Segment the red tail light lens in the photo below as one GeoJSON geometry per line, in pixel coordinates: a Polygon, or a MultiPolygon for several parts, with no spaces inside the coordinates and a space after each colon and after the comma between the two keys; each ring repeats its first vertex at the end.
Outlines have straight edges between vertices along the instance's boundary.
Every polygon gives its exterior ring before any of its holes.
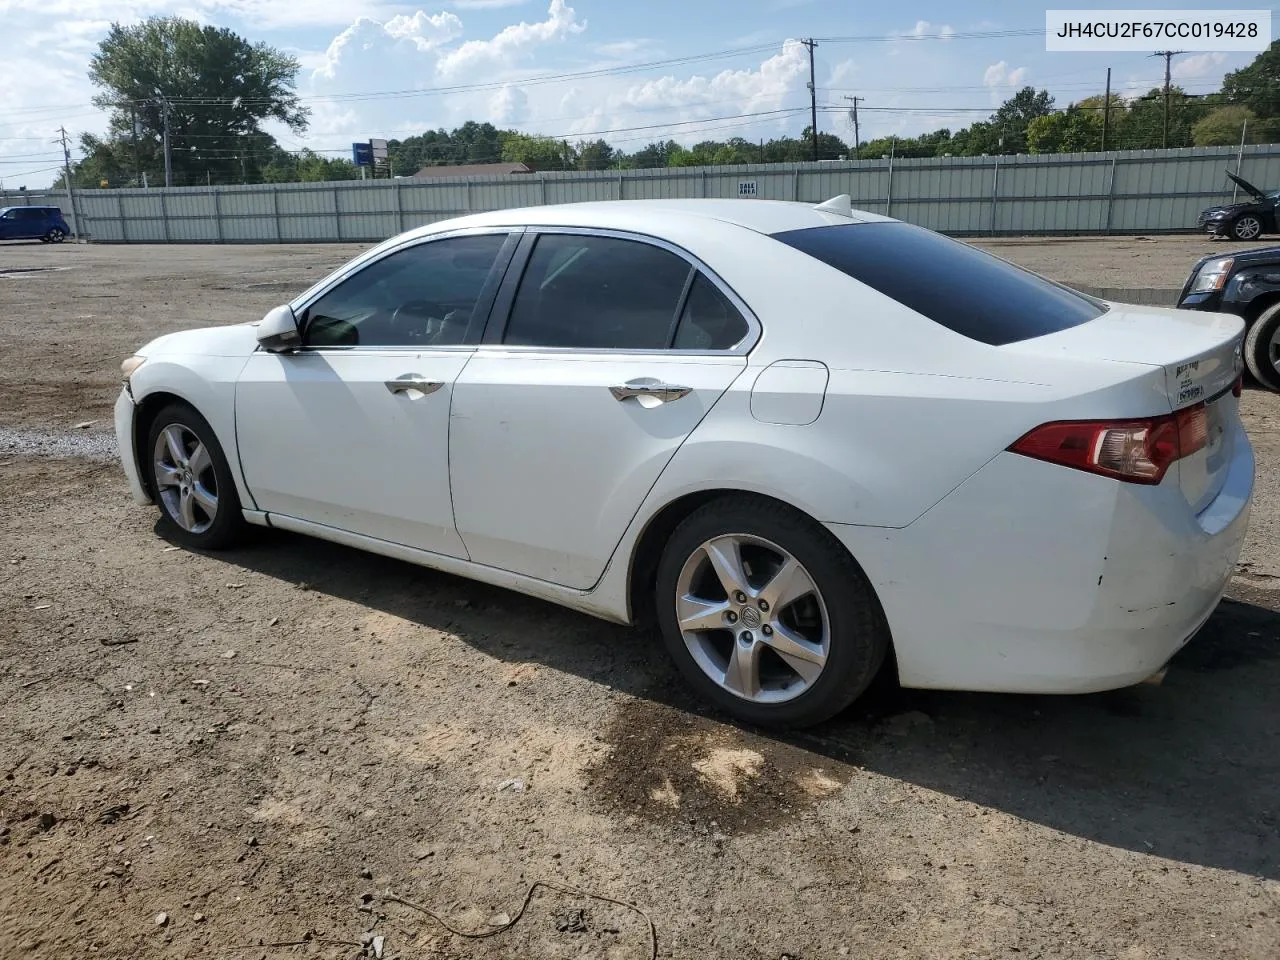
{"type": "Polygon", "coordinates": [[[1243,374],[1232,384],[1232,393],[1235,398],[1241,398],[1243,385],[1243,374]]]}
{"type": "Polygon", "coordinates": [[[1159,484],[1172,463],[1203,448],[1208,440],[1208,422],[1204,403],[1165,416],[1139,420],[1073,421],[1047,423],[1027,433],[1010,447],[1010,451],[1041,460],[1125,481],[1146,484],[1159,484]]]}

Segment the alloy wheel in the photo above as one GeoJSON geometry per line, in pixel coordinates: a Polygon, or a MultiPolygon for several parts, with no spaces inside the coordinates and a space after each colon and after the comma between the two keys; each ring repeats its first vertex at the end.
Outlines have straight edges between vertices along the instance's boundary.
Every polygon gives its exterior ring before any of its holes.
{"type": "Polygon", "coordinates": [[[1235,235],[1238,239],[1245,240],[1251,240],[1259,236],[1261,232],[1261,223],[1256,217],[1245,217],[1237,221],[1234,230],[1235,235]]]}
{"type": "Polygon", "coordinates": [[[812,577],[788,550],[764,538],[746,534],[728,534],[704,542],[687,559],[676,582],[676,619],[687,649],[701,670],[720,687],[743,699],[762,704],[787,702],[809,690],[822,674],[830,651],[830,623],[825,603],[812,577]]]}
{"type": "Polygon", "coordinates": [[[212,460],[207,447],[191,429],[182,424],[174,423],[165,427],[157,437],[153,454],[153,474],[160,499],[168,515],[184,530],[194,534],[202,534],[210,528],[218,514],[218,488],[212,460]]]}

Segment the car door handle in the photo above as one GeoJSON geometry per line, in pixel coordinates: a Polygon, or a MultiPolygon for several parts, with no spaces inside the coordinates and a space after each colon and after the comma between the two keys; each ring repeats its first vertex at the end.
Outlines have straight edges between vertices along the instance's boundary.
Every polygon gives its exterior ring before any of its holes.
{"type": "Polygon", "coordinates": [[[649,379],[636,379],[620,385],[610,386],[610,391],[615,399],[621,401],[632,398],[643,397],[652,397],[663,403],[673,401],[682,398],[692,391],[692,387],[668,384],[649,379]]]}
{"type": "Polygon", "coordinates": [[[431,394],[441,389],[444,385],[443,381],[434,381],[412,375],[406,375],[396,379],[384,381],[386,387],[393,395],[415,390],[423,394],[431,394]]]}

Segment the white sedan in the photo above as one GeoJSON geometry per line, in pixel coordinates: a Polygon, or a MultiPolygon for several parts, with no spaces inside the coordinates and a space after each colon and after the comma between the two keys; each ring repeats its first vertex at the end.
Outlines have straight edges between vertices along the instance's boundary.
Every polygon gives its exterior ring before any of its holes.
{"type": "Polygon", "coordinates": [[[1237,317],[1100,302],[920,227],[853,210],[846,196],[821,205],[737,200],[603,202],[487,212],[411,230],[368,251],[260,321],[161,336],[127,360],[115,421],[125,471],[138,503],[158,503],[169,536],[193,548],[222,548],[253,524],[303,533],[500,585],[622,623],[654,617],[683,676],[717,706],[749,722],[791,727],[823,721],[855,700],[887,659],[905,687],[1072,694],[1130,685],[1157,674],[1215,610],[1238,556],[1247,525],[1255,462],[1238,414],[1243,324],[1237,317]]]}

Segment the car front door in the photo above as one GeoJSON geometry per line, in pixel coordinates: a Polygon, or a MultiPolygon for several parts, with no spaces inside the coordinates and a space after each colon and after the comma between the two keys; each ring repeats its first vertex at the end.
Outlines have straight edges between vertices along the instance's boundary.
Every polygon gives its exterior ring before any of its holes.
{"type": "Polygon", "coordinates": [[[445,236],[399,248],[366,264],[299,310],[304,347],[291,353],[256,352],[238,380],[236,395],[237,438],[245,481],[260,510],[445,555],[467,556],[454,524],[449,479],[449,409],[454,382],[478,343],[488,309],[519,238],[508,231],[445,236]]]}
{"type": "Polygon", "coordinates": [[[455,383],[450,436],[450,459],[456,523],[473,561],[583,590],[595,584],[642,501],[677,449],[742,370],[757,327],[731,292],[685,254],[650,239],[611,233],[549,229],[527,233],[497,300],[484,340],[455,383]]]}

